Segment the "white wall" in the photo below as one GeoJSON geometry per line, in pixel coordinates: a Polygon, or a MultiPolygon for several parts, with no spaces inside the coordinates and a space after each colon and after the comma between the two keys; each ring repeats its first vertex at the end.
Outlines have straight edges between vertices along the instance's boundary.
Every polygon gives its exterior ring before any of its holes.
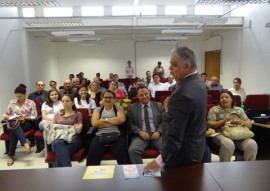
{"type": "Polygon", "coordinates": [[[30,93],[31,92],[35,91],[35,83],[40,80],[45,82],[45,89],[50,89],[49,85],[49,81],[52,80],[59,81],[58,57],[57,53],[58,54],[55,43],[50,42],[51,39],[48,37],[34,37],[30,32],[27,37],[27,42],[28,42],[27,46],[29,62],[30,68],[29,67],[30,75],[29,74],[30,81],[30,85],[28,89],[30,93]]]}
{"type": "Polygon", "coordinates": [[[240,12],[244,13],[246,24],[250,19],[252,24],[250,28],[241,29],[234,31],[229,31],[223,34],[222,61],[222,69],[221,82],[226,89],[232,86],[232,81],[234,77],[240,77],[242,80],[242,85],[245,89],[248,94],[257,93],[270,93],[270,87],[269,85],[270,77],[269,73],[270,69],[270,28],[265,28],[265,23],[270,22],[270,5],[268,4],[266,5],[247,5],[242,7],[235,10],[232,14],[237,14],[240,12]]]}
{"type": "Polygon", "coordinates": [[[1,29],[0,32],[0,68],[1,66],[0,72],[1,80],[0,87],[1,91],[0,98],[0,114],[3,114],[5,111],[9,101],[14,98],[15,98],[14,93],[14,89],[20,84],[18,83],[23,83],[28,86],[27,65],[27,56],[25,48],[26,43],[25,38],[25,32],[21,29],[19,20],[5,20],[1,19],[0,22],[1,29]]]}

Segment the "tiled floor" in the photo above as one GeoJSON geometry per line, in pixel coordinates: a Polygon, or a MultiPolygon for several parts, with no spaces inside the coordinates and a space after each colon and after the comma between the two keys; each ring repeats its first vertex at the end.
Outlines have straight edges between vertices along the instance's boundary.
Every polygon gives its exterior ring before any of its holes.
{"type": "MultiPolygon", "coordinates": [[[[31,147],[31,152],[26,154],[24,151],[23,147],[18,144],[18,147],[16,151],[15,162],[12,166],[7,166],[7,155],[4,154],[5,150],[4,141],[0,141],[0,170],[22,169],[27,169],[44,168],[48,168],[47,162],[46,164],[45,161],[45,154],[43,149],[43,151],[39,153],[35,153],[36,149],[36,147],[31,147]]],[[[80,163],[76,162],[71,163],[74,167],[79,166],[85,166],[85,160],[80,163]]],[[[116,161],[112,160],[114,161],[102,161],[102,164],[116,164],[116,161]]],[[[212,155],[212,161],[217,161],[219,160],[218,156],[214,155],[212,155]]],[[[144,160],[144,163],[148,163],[153,159],[146,159],[148,160],[144,160]]],[[[0,133],[2,133],[2,127],[0,127],[0,133]]]]}

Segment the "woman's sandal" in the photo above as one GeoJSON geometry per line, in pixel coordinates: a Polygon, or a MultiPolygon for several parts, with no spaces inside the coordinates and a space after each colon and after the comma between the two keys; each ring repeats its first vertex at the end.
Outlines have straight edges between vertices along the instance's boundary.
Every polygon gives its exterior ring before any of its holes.
{"type": "Polygon", "coordinates": [[[24,144],[24,149],[26,153],[29,153],[31,150],[31,148],[29,144],[27,143],[24,144]]]}
{"type": "Polygon", "coordinates": [[[14,164],[15,159],[12,157],[8,157],[7,167],[8,166],[10,166],[14,164]]]}

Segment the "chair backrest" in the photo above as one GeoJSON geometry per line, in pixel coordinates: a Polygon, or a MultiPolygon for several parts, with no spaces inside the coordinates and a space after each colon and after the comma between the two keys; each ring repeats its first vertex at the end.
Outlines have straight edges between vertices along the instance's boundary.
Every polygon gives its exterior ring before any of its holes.
{"type": "Polygon", "coordinates": [[[234,106],[236,106],[240,107],[241,105],[241,96],[237,95],[233,95],[234,99],[234,106]]]}
{"type": "Polygon", "coordinates": [[[90,122],[89,113],[87,108],[79,108],[78,111],[82,113],[83,122],[83,126],[81,134],[81,137],[84,145],[88,143],[89,142],[88,139],[87,133],[90,127],[90,122]]]}
{"type": "Polygon", "coordinates": [[[207,104],[212,104],[212,95],[207,95],[207,104]]]}
{"type": "Polygon", "coordinates": [[[244,108],[245,110],[254,109],[268,109],[269,107],[269,96],[266,94],[251,94],[246,96],[245,104],[245,108],[244,108]]]}
{"type": "Polygon", "coordinates": [[[172,91],[168,90],[164,90],[160,91],[156,91],[155,94],[155,101],[158,102],[159,102],[161,96],[165,96],[169,97],[171,95],[172,91]]]}
{"type": "Polygon", "coordinates": [[[212,97],[212,103],[214,104],[218,103],[219,98],[219,94],[220,94],[219,90],[207,90],[207,95],[211,95],[212,97]]]}
{"type": "Polygon", "coordinates": [[[104,82],[100,82],[100,86],[106,89],[110,88],[109,87],[109,85],[110,81],[102,81],[104,82]]]}
{"type": "Polygon", "coordinates": [[[39,100],[33,100],[35,103],[37,112],[37,116],[40,116],[41,115],[41,111],[40,104],[39,100]]]}

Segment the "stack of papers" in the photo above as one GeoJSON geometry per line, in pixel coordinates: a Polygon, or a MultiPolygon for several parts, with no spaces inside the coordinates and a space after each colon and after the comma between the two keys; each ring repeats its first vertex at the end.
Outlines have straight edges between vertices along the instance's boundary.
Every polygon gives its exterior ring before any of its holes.
{"type": "Polygon", "coordinates": [[[123,167],[125,178],[126,179],[134,179],[139,178],[139,175],[136,165],[124,165],[123,167]]]}
{"type": "Polygon", "coordinates": [[[106,166],[88,166],[85,173],[83,177],[84,181],[86,179],[111,179],[113,178],[115,166],[113,165],[110,165],[106,166]]]}

